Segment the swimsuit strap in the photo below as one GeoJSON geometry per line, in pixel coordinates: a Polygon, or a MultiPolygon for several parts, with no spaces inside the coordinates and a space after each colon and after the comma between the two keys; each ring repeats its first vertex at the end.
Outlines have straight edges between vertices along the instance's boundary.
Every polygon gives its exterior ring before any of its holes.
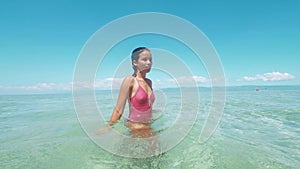
{"type": "Polygon", "coordinates": [[[137,82],[140,87],[140,84],[137,78],[135,76],[135,79],[137,82]]]}
{"type": "Polygon", "coordinates": [[[143,91],[147,94],[148,98],[150,98],[153,92],[152,90],[153,90],[151,86],[150,86],[146,80],[145,81],[147,85],[148,86],[149,86],[151,90],[151,94],[149,95],[147,90],[141,86],[141,85],[136,77],[135,78],[135,79],[137,82],[139,86],[137,90],[140,88],[142,88],[143,91]]]}

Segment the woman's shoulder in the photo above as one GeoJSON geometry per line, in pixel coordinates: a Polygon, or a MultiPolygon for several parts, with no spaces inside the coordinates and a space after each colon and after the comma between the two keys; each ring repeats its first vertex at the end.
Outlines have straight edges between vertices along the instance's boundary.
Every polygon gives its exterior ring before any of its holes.
{"type": "Polygon", "coordinates": [[[127,76],[124,78],[124,80],[129,81],[135,80],[133,79],[136,77],[132,76],[127,76]]]}
{"type": "Polygon", "coordinates": [[[152,83],[151,79],[147,78],[144,79],[148,82],[151,83],[152,83]]]}
{"type": "Polygon", "coordinates": [[[150,86],[152,89],[152,83],[151,79],[145,78],[146,81],[150,86]]]}
{"type": "Polygon", "coordinates": [[[136,77],[133,76],[128,76],[124,78],[123,81],[124,82],[132,84],[134,82],[134,78],[136,77]]]}

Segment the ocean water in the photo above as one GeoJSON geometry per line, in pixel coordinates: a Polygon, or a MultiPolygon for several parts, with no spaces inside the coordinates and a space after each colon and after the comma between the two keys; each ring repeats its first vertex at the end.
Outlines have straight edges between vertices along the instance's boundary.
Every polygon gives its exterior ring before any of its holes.
{"type": "MultiPolygon", "coordinates": [[[[234,169],[272,168],[276,169],[285,168],[300,168],[300,86],[262,87],[260,91],[255,91],[255,86],[231,87],[227,89],[225,109],[219,127],[208,141],[202,144],[198,142],[200,132],[207,117],[211,102],[210,89],[199,88],[200,97],[199,112],[192,129],[180,143],[170,150],[162,154],[146,158],[128,158],[115,155],[101,148],[90,139],[81,127],[74,109],[72,94],[9,95],[0,95],[0,169],[13,168],[88,168],[111,169],[118,168],[122,169],[131,168],[160,168],[164,169],[199,168],[203,169],[207,168],[234,169]]],[[[156,91],[157,98],[154,107],[154,114],[157,120],[153,122],[153,130],[162,133],[167,131],[171,127],[176,116],[176,110],[181,107],[179,90],[168,90],[156,91]]],[[[108,119],[114,106],[116,92],[104,91],[98,91],[96,95],[98,106],[104,117],[108,119]]],[[[127,128],[123,125],[122,120],[116,126],[116,130],[126,132],[127,128]]],[[[189,104],[192,109],[197,110],[197,105],[189,104]]],[[[128,114],[127,107],[123,117],[128,114]]]]}

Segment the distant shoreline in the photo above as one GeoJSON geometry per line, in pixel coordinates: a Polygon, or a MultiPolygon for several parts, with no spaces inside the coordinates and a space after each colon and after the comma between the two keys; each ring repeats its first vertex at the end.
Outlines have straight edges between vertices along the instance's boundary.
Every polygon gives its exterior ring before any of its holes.
{"type": "MultiPolygon", "coordinates": [[[[258,87],[259,89],[259,91],[270,90],[300,90],[300,85],[239,85],[235,86],[226,86],[226,91],[247,91],[251,90],[255,91],[258,87]]],[[[15,92],[7,92],[1,93],[1,90],[0,92],[0,96],[11,95],[44,95],[63,94],[71,94],[72,96],[72,91],[39,91],[37,92],[31,91],[23,92],[25,91],[15,92]]],[[[107,92],[111,93],[112,92],[116,92],[120,90],[118,89],[114,89],[110,90],[108,89],[104,89],[102,90],[95,90],[96,93],[100,93],[102,92],[106,93],[107,92]]],[[[155,89],[155,87],[154,90],[159,90],[166,91],[177,90],[181,88],[175,87],[168,87],[164,88],[155,89]]],[[[211,87],[199,86],[201,87],[197,87],[200,92],[203,91],[209,91],[213,88],[211,87]]],[[[183,87],[180,89],[194,89],[195,87],[183,87]]],[[[214,87],[215,89],[222,88],[224,87],[214,87]]],[[[82,90],[83,94],[85,91],[86,90],[82,90]]]]}

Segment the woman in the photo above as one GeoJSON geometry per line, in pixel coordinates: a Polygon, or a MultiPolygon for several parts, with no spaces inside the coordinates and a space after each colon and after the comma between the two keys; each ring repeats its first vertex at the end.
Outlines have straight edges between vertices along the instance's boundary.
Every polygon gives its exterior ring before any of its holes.
{"type": "Polygon", "coordinates": [[[126,120],[125,124],[130,130],[133,137],[149,137],[153,135],[150,125],[152,118],[152,106],[155,99],[154,94],[152,88],[152,83],[150,79],[146,78],[146,74],[151,71],[152,61],[152,56],[150,50],[145,47],[138,47],[132,51],[131,58],[134,71],[133,75],[125,78],[124,79],[121,85],[119,95],[117,102],[110,119],[109,124],[110,126],[120,119],[124,111],[125,106],[128,99],[130,109],[129,116],[126,120]]]}

